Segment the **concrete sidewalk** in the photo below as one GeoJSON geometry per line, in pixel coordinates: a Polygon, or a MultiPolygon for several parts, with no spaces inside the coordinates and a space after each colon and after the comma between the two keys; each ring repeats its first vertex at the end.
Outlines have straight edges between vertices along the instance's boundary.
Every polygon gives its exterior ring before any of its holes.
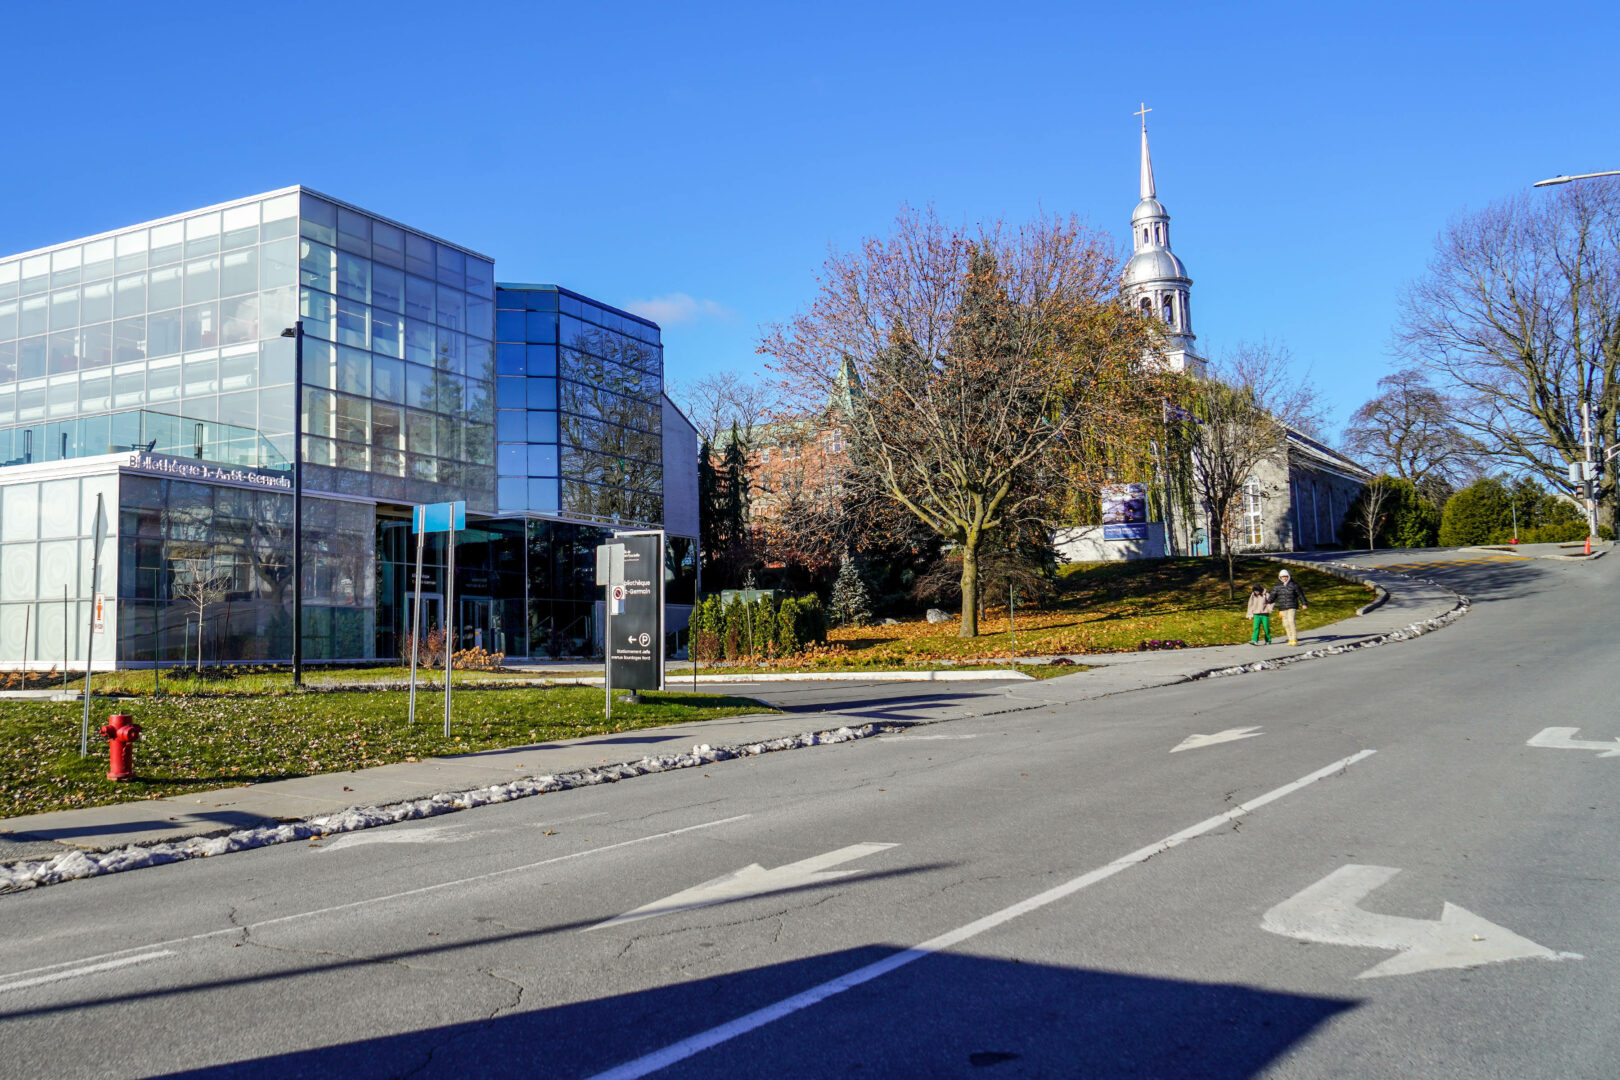
{"type": "MultiPolygon", "coordinates": [[[[758,715],[713,720],[257,784],[128,803],[11,818],[0,822],[0,863],[57,854],[67,848],[98,850],[217,834],[331,814],[353,807],[385,805],[439,793],[483,788],[521,778],[563,773],[687,750],[698,744],[727,747],[869,723],[904,726],[1066,704],[1194,679],[1264,660],[1278,661],[1337,646],[1355,646],[1453,612],[1461,605],[1456,593],[1402,575],[1323,566],[1327,560],[1297,560],[1386,589],[1389,597],[1361,615],[1314,631],[1298,647],[1233,645],[1183,650],[1083,656],[1074,658],[1093,669],[1050,680],[967,684],[954,693],[937,689],[916,698],[829,705],[825,711],[758,715]]],[[[727,686],[768,702],[775,692],[806,684],[750,683],[745,675],[727,686]]]]}

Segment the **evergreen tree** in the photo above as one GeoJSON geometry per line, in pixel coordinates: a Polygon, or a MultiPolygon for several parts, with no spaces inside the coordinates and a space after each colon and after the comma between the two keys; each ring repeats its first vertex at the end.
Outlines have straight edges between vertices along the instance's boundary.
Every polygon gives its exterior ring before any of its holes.
{"type": "Polygon", "coordinates": [[[745,541],[749,484],[746,449],[735,421],[724,451],[720,473],[719,493],[721,504],[721,517],[727,543],[732,547],[741,547],[745,541]]]}
{"type": "Polygon", "coordinates": [[[851,557],[846,553],[842,559],[839,575],[832,590],[827,615],[828,621],[835,626],[863,626],[870,622],[872,615],[870,598],[865,584],[858,572],[851,557]]]}
{"type": "Polygon", "coordinates": [[[698,462],[698,483],[700,547],[706,578],[714,572],[714,564],[723,547],[720,538],[720,517],[722,510],[719,498],[719,478],[713,463],[713,449],[709,440],[704,439],[701,444],[698,462]]]}

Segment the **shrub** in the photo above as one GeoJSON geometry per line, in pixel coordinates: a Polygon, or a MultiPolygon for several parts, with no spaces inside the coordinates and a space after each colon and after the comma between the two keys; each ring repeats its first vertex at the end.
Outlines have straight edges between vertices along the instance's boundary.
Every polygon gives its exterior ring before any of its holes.
{"type": "Polygon", "coordinates": [[[503,669],[505,654],[500,652],[490,653],[479,646],[453,652],[451,659],[453,668],[459,670],[499,671],[503,669]]]}

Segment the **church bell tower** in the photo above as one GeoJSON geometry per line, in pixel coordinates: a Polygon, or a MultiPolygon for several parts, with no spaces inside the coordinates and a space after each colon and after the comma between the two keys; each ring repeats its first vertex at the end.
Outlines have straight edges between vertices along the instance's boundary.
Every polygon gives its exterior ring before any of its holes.
{"type": "Polygon", "coordinates": [[[1164,358],[1170,369],[1204,375],[1207,363],[1196,351],[1189,301],[1191,280],[1182,261],[1171,251],[1170,216],[1157,198],[1146,125],[1146,114],[1151,111],[1143,104],[1138,114],[1141,120],[1140,200],[1132,214],[1133,255],[1125,267],[1122,284],[1125,297],[1144,314],[1158,318],[1164,324],[1164,358]]]}

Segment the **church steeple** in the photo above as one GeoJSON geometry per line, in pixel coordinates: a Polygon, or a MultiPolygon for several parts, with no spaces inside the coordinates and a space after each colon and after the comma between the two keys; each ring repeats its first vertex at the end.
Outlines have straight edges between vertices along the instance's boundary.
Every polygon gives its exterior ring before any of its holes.
{"type": "Polygon", "coordinates": [[[1141,147],[1140,198],[1144,200],[1155,198],[1156,194],[1146,124],[1146,113],[1152,111],[1143,103],[1137,115],[1141,116],[1141,147]]]}
{"type": "Polygon", "coordinates": [[[1140,199],[1132,215],[1133,256],[1125,268],[1122,285],[1126,297],[1145,315],[1159,318],[1165,326],[1165,358],[1173,370],[1203,371],[1206,362],[1195,351],[1189,303],[1191,281],[1181,260],[1171,250],[1169,227],[1170,216],[1157,196],[1146,125],[1146,114],[1151,111],[1144,103],[1136,114],[1141,118],[1140,199]]]}

